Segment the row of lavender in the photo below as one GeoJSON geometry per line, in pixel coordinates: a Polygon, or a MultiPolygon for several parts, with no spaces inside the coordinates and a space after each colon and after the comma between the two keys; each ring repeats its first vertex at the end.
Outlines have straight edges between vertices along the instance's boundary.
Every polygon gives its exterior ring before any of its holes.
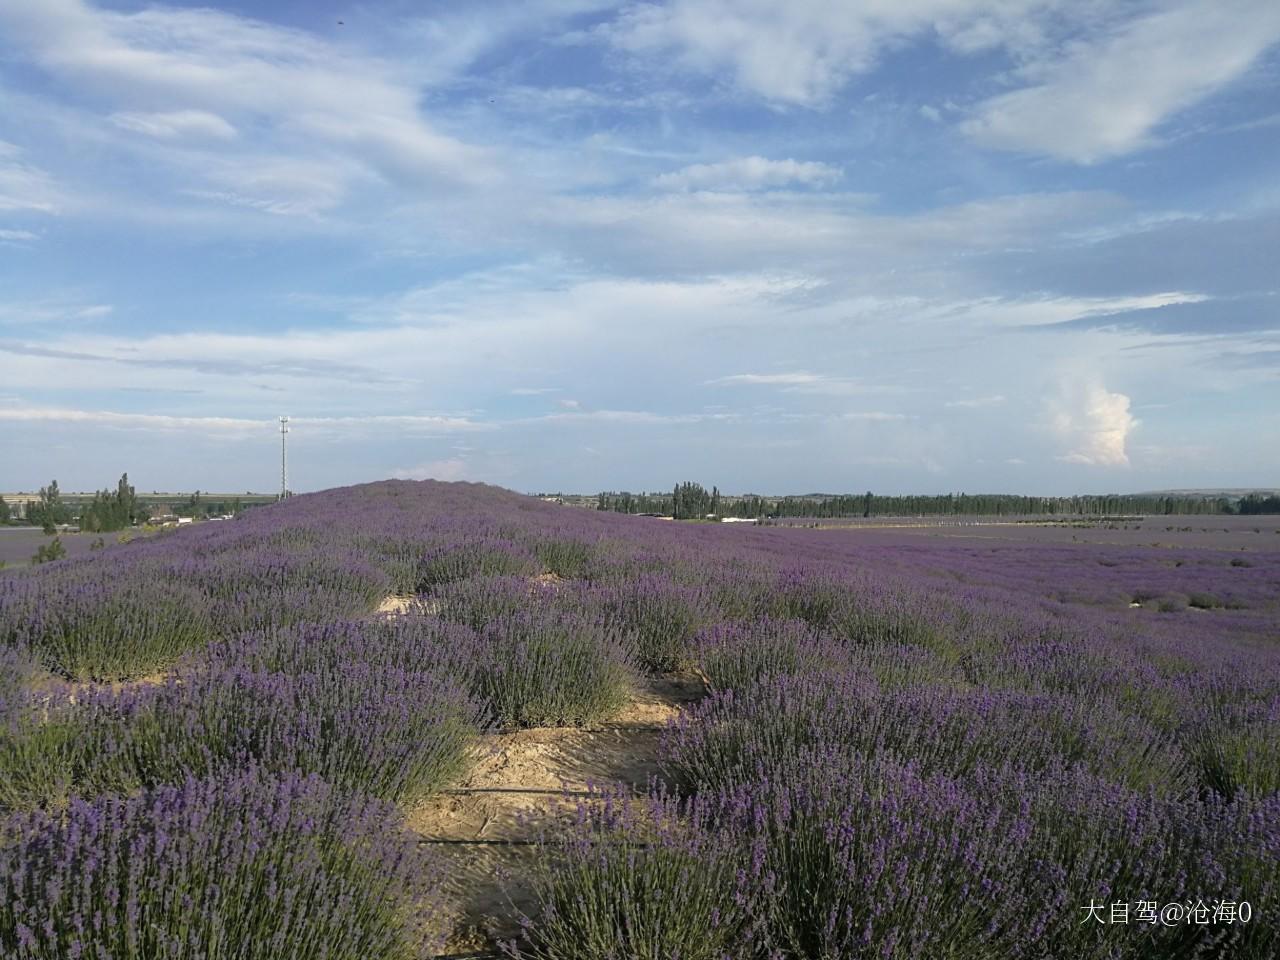
{"type": "MultiPolygon", "coordinates": [[[[698,631],[689,651],[714,692],[665,737],[666,782],[642,809],[619,800],[603,812],[586,810],[569,846],[570,871],[558,866],[543,879],[541,912],[513,952],[532,957],[648,956],[911,957],[1274,957],[1280,950],[1280,686],[1275,643],[1175,630],[1165,642],[1145,634],[1145,622],[1117,623],[1076,610],[1055,618],[1037,603],[1010,610],[954,594],[934,600],[910,591],[886,598],[869,584],[835,572],[782,575],[762,589],[763,609],[698,631]]],[[[731,579],[718,585],[736,600],[742,591],[731,579]]]]}
{"type": "Polygon", "coordinates": [[[591,722],[619,705],[633,672],[697,664],[717,692],[666,738],[669,781],[682,798],[613,804],[602,818],[586,816],[569,857],[544,883],[545,909],[518,950],[541,956],[746,956],[758,948],[783,956],[1073,956],[1268,955],[1273,950],[1280,686],[1275,648],[1254,639],[1276,624],[1276,558],[1203,555],[1178,567],[1153,551],[1080,555],[1083,606],[1054,593],[1071,589],[1060,550],[1020,555],[1013,583],[988,556],[849,548],[849,540],[789,531],[729,531],[591,516],[464,485],[386,484],[306,498],[227,523],[0,582],[0,714],[0,805],[13,809],[1,847],[0,945],[23,956],[414,956],[440,934],[440,873],[406,841],[389,801],[423,796],[458,774],[469,737],[491,725],[591,722]],[[1264,923],[1134,929],[1128,937],[1076,923],[1078,907],[1100,897],[1192,897],[1250,900],[1264,923]],[[1220,610],[1108,610],[1109,592],[1191,589],[1223,598],[1220,610]],[[348,621],[388,592],[425,592],[424,609],[397,622],[348,621]],[[112,691],[30,684],[44,669],[72,680],[133,678],[170,668],[169,682],[112,691]],[[281,914],[248,903],[263,886],[303,906],[281,914]],[[239,886],[200,868],[211,857],[228,859],[239,886]],[[207,826],[197,839],[167,825],[189,815],[207,826]]]}

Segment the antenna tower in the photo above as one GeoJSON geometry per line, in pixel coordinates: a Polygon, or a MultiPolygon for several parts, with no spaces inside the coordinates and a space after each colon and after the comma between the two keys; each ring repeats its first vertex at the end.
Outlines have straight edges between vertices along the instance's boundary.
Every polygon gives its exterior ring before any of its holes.
{"type": "Polygon", "coordinates": [[[288,497],[287,472],[287,440],[289,417],[285,416],[279,417],[281,440],[281,478],[280,499],[282,500],[288,497]]]}

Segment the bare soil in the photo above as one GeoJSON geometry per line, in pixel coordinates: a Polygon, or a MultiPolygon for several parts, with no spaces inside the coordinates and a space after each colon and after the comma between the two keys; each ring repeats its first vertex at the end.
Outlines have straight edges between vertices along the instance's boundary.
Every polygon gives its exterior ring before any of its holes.
{"type": "Polygon", "coordinates": [[[578,803],[589,802],[600,788],[642,791],[659,771],[658,747],[661,730],[704,692],[703,683],[695,677],[673,676],[643,680],[631,702],[612,719],[594,728],[538,728],[484,736],[474,745],[474,765],[460,784],[408,810],[408,825],[426,841],[438,846],[449,863],[457,923],[447,951],[482,950],[518,932],[517,912],[530,912],[534,906],[527,879],[540,849],[530,845],[543,831],[571,818],[578,803]]]}
{"type": "Polygon", "coordinates": [[[374,611],[375,615],[390,616],[400,616],[412,610],[418,610],[424,613],[433,615],[439,612],[439,606],[436,601],[424,600],[418,597],[410,595],[390,595],[384,599],[374,611]]]}

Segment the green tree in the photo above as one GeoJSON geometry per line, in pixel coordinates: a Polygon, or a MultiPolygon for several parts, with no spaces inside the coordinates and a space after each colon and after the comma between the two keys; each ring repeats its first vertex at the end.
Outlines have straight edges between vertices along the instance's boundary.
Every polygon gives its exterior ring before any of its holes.
{"type": "Polygon", "coordinates": [[[29,518],[32,522],[40,525],[46,534],[53,534],[57,525],[69,522],[71,517],[69,508],[62,502],[56,478],[46,487],[40,488],[40,501],[29,508],[29,518]]]}
{"type": "Polygon", "coordinates": [[[7,502],[0,497],[0,524],[9,523],[12,518],[11,510],[7,502]]]}
{"type": "Polygon", "coordinates": [[[103,532],[119,530],[131,526],[140,513],[140,509],[134,488],[128,482],[127,472],[119,479],[115,493],[105,490],[97,492],[92,502],[81,513],[81,529],[87,532],[103,532]]]}

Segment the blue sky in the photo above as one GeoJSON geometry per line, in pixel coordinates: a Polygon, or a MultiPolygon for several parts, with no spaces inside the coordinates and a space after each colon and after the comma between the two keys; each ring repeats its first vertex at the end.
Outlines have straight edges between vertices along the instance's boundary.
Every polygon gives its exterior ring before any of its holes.
{"type": "Polygon", "coordinates": [[[0,0],[0,489],[30,489],[56,476],[65,490],[105,486],[126,469],[141,489],[269,490],[278,480],[276,415],[290,414],[293,487],[304,490],[390,476],[485,480],[521,489],[664,488],[685,477],[737,491],[800,492],[814,490],[1066,492],[1276,484],[1280,468],[1280,6],[1272,0],[791,0],[430,2],[245,2],[220,4],[0,0]]]}

